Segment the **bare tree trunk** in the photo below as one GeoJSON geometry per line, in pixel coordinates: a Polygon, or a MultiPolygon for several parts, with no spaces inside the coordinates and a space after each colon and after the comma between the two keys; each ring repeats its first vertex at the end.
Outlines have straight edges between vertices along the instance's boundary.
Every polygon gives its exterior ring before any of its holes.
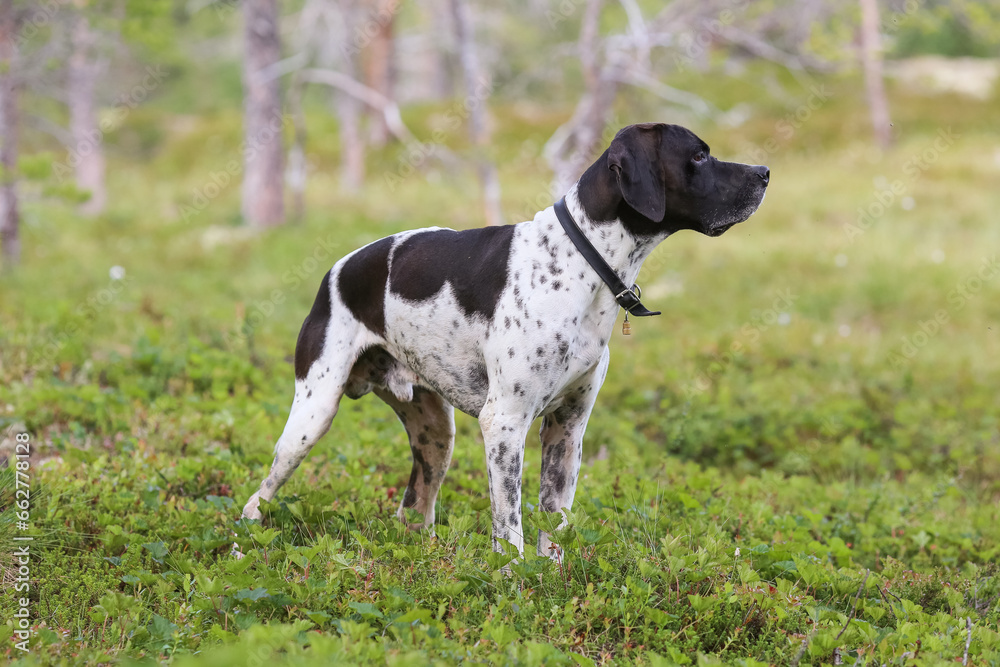
{"type": "Polygon", "coordinates": [[[599,144],[617,91],[617,85],[607,74],[606,69],[598,62],[597,55],[601,52],[598,43],[600,38],[599,27],[603,0],[589,0],[585,10],[579,45],[579,51],[584,70],[584,76],[587,92],[585,98],[586,105],[582,121],[578,127],[574,160],[579,170],[589,164],[592,153],[599,144]]]}
{"type": "Polygon", "coordinates": [[[453,50],[450,44],[442,43],[440,36],[453,34],[450,17],[450,12],[446,2],[431,2],[426,6],[431,15],[431,38],[438,42],[437,47],[434,51],[433,92],[434,97],[442,100],[451,98],[455,92],[455,88],[451,66],[451,54],[453,50]]]}
{"type": "Polygon", "coordinates": [[[284,221],[283,154],[282,130],[284,125],[282,115],[280,85],[277,77],[265,72],[280,60],[280,43],[277,0],[244,0],[245,25],[244,86],[244,125],[245,135],[244,158],[244,175],[242,193],[242,214],[245,221],[254,226],[263,227],[278,225],[284,221]]]}
{"type": "Polygon", "coordinates": [[[617,90],[617,76],[613,62],[603,65],[599,62],[600,46],[599,23],[603,0],[588,0],[582,19],[578,49],[586,89],[578,104],[571,119],[557,130],[547,143],[544,151],[553,171],[553,197],[566,192],[592,160],[594,151],[600,147],[603,131],[608,121],[617,90]]]}
{"type": "Polygon", "coordinates": [[[289,111],[292,117],[293,127],[293,136],[292,145],[289,151],[287,171],[287,179],[292,195],[292,221],[301,222],[305,214],[305,193],[307,178],[307,164],[305,150],[305,146],[307,138],[307,128],[303,105],[306,83],[300,75],[296,74],[293,78],[289,92],[289,111]]]}
{"type": "Polygon", "coordinates": [[[363,107],[356,99],[340,92],[337,101],[337,110],[339,121],[339,132],[341,147],[341,174],[340,181],[343,189],[351,191],[358,190],[363,186],[365,178],[365,159],[366,145],[361,130],[361,115],[363,107]]]}
{"type": "Polygon", "coordinates": [[[70,119],[70,130],[72,138],[71,155],[74,165],[77,188],[90,192],[90,199],[81,206],[80,211],[90,215],[98,213],[104,209],[106,202],[105,174],[106,170],[102,134],[98,125],[94,94],[100,66],[95,62],[94,50],[96,37],[82,11],[76,18],[71,33],[72,52],[68,61],[68,99],[70,119]]]}
{"type": "Polygon", "coordinates": [[[17,45],[18,19],[12,0],[0,0],[0,252],[2,256],[4,269],[16,265],[20,259],[19,217],[16,185],[17,142],[18,136],[18,116],[17,45]]]}
{"type": "Polygon", "coordinates": [[[463,73],[464,84],[466,95],[466,107],[469,111],[469,121],[470,137],[478,153],[475,157],[478,177],[482,188],[485,218],[488,225],[503,225],[503,220],[500,198],[501,190],[496,166],[485,156],[485,149],[489,142],[486,113],[486,104],[491,86],[480,70],[471,20],[468,13],[468,8],[462,0],[451,0],[451,4],[463,73]]]}
{"type": "Polygon", "coordinates": [[[877,0],[859,0],[861,8],[861,54],[865,80],[867,98],[876,141],[881,148],[887,148],[891,142],[891,130],[887,99],[885,93],[882,69],[882,55],[881,51],[877,0]]]}
{"type": "MultiPolygon", "coordinates": [[[[361,118],[364,107],[358,99],[341,91],[336,91],[336,109],[339,122],[339,132],[341,151],[341,162],[340,181],[342,189],[350,191],[358,190],[363,186],[365,175],[365,141],[361,131],[361,118]]],[[[344,31],[342,42],[346,47],[343,51],[343,71],[354,80],[358,78],[358,61],[355,29],[359,27],[357,7],[353,0],[341,0],[340,4],[344,31]]],[[[384,118],[379,121],[382,128],[386,129],[384,118]]]]}
{"type": "MultiPolygon", "coordinates": [[[[361,25],[356,28],[368,41],[365,51],[364,66],[365,80],[368,87],[374,89],[389,99],[394,99],[393,90],[393,66],[394,50],[393,31],[395,16],[401,0],[367,0],[365,6],[368,11],[361,25]]],[[[391,135],[383,117],[373,113],[370,117],[370,142],[377,147],[384,146],[391,135]]]]}

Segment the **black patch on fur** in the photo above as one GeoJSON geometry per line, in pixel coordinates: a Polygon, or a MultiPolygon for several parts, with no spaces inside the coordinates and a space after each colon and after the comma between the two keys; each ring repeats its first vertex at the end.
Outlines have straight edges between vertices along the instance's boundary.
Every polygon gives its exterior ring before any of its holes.
{"type": "Polygon", "coordinates": [[[414,464],[414,470],[419,466],[421,470],[423,479],[425,485],[431,484],[433,477],[433,468],[425,459],[420,449],[415,447],[411,447],[411,451],[414,464]]]}
{"type": "Polygon", "coordinates": [[[404,494],[402,506],[405,508],[410,508],[416,505],[417,499],[417,495],[415,490],[415,486],[417,477],[417,467],[413,466],[409,480],[409,481],[404,494]]]}
{"type": "Polygon", "coordinates": [[[295,353],[295,374],[297,379],[301,380],[306,378],[312,365],[321,355],[325,341],[326,333],[331,315],[331,296],[329,284],[329,271],[324,277],[319,289],[310,313],[306,317],[300,330],[295,353]]]}
{"type": "Polygon", "coordinates": [[[394,252],[389,282],[392,293],[409,300],[418,301],[429,299],[438,293],[446,282],[450,283],[460,307],[466,316],[481,315],[491,320],[508,278],[510,250],[515,226],[509,225],[461,231],[443,230],[418,233],[404,240],[394,252]]]}
{"type": "Polygon", "coordinates": [[[514,505],[519,502],[520,488],[520,484],[518,479],[512,476],[510,477],[505,477],[503,481],[503,488],[506,494],[507,501],[510,505],[514,505]]]}
{"type": "Polygon", "coordinates": [[[393,237],[387,237],[363,247],[347,260],[341,268],[338,279],[338,290],[343,301],[355,318],[373,332],[381,336],[385,335],[385,312],[384,308],[385,288],[389,273],[389,255],[394,241],[393,237]]]}

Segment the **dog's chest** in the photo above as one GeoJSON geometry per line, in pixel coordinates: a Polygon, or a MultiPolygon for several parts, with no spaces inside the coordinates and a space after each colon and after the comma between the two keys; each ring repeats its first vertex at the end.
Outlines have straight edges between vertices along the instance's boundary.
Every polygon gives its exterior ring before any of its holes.
{"type": "Polygon", "coordinates": [[[414,300],[394,296],[390,288],[386,303],[386,348],[425,383],[467,414],[478,416],[490,393],[537,415],[560,399],[562,391],[598,362],[608,341],[618,309],[606,287],[573,248],[553,217],[541,213],[535,220],[515,226],[502,287],[497,294],[491,318],[482,312],[468,313],[461,308],[459,288],[446,282],[430,299],[414,300]]]}

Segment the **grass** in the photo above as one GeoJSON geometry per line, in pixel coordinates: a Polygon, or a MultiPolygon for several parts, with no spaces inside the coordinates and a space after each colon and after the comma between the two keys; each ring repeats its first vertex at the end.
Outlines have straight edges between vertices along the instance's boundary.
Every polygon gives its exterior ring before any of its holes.
{"type": "MultiPolygon", "coordinates": [[[[404,532],[392,517],[409,473],[405,439],[389,408],[369,399],[345,403],[332,428],[257,524],[236,524],[240,508],[265,473],[290,400],[292,343],[323,272],[338,255],[395,230],[431,225],[474,227],[479,210],[472,178],[429,164],[391,185],[407,159],[397,147],[372,156],[367,190],[348,194],[337,188],[335,128],[315,111],[308,215],[303,222],[254,236],[238,229],[238,185],[231,183],[186,221],[183,211],[239,150],[239,111],[224,107],[190,119],[151,106],[134,110],[111,140],[111,211],[96,220],[79,219],[67,206],[43,200],[25,205],[24,266],[0,281],[0,431],[31,434],[32,550],[30,606],[35,634],[27,657],[5,642],[3,654],[24,664],[86,664],[155,661],[177,664],[822,664],[933,664],[963,660],[967,644],[970,664],[999,663],[1000,452],[995,388],[1000,380],[1000,274],[975,278],[1000,241],[992,216],[998,205],[995,118],[999,104],[892,91],[898,142],[884,155],[870,149],[853,79],[825,79],[826,99],[790,134],[786,125],[811,93],[777,76],[786,98],[766,99],[747,87],[757,72],[704,91],[722,109],[755,99],[749,121],[735,128],[670,114],[702,135],[721,158],[765,152],[773,177],[767,200],[755,218],[716,240],[683,233],[661,245],[642,270],[644,298],[665,314],[612,341],[613,364],[585,438],[585,467],[569,527],[556,535],[568,554],[564,564],[492,553],[481,436],[475,420],[459,415],[455,460],[440,496],[437,537],[404,532]],[[228,556],[234,530],[246,559],[228,556]],[[113,265],[125,268],[124,280],[108,276],[113,265]],[[933,143],[950,126],[950,143],[933,143]]],[[[495,109],[505,209],[526,216],[551,201],[538,148],[566,112],[511,105],[495,109]]],[[[13,467],[0,475],[0,558],[5,584],[14,581],[13,467]]],[[[529,437],[525,481],[527,539],[554,518],[535,511],[540,447],[529,437]]],[[[409,109],[406,120],[425,137],[449,110],[446,106],[409,109]]],[[[15,590],[6,584],[0,596],[0,637],[14,632],[15,590]]],[[[618,112],[618,124],[665,116],[653,103],[640,101],[618,112]]],[[[466,150],[462,132],[445,138],[456,151],[466,150]]]]}

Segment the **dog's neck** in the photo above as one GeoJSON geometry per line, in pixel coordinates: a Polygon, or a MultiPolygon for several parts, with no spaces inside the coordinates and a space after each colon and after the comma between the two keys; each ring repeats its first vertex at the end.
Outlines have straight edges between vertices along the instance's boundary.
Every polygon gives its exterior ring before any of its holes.
{"type": "Polygon", "coordinates": [[[590,241],[604,259],[627,285],[632,285],[636,280],[642,264],[656,246],[668,236],[670,232],[662,231],[656,233],[637,235],[631,232],[623,221],[617,218],[609,219],[593,219],[584,204],[587,196],[580,191],[583,185],[582,181],[572,187],[565,198],[568,209],[583,233],[590,241]]]}

